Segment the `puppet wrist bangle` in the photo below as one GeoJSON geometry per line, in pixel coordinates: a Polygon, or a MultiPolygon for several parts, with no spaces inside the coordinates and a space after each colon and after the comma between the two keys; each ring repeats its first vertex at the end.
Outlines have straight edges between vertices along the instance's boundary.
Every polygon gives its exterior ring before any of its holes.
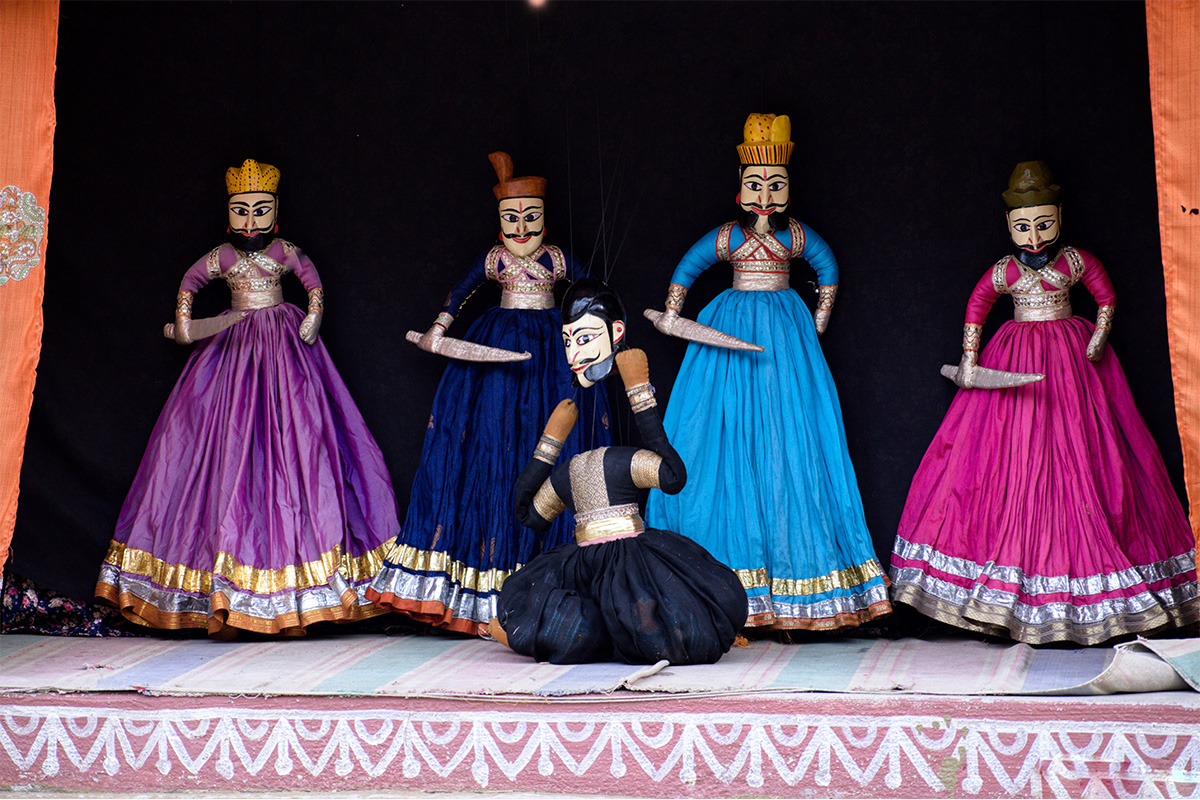
{"type": "Polygon", "coordinates": [[[192,314],[193,298],[194,296],[192,292],[185,290],[179,290],[177,297],[177,302],[175,314],[177,318],[183,318],[190,319],[192,314]]]}
{"type": "Polygon", "coordinates": [[[682,307],[687,291],[687,289],[681,285],[672,283],[669,286],[667,298],[665,302],[665,308],[668,312],[673,311],[677,313],[681,311],[682,307]]]}
{"type": "Polygon", "coordinates": [[[563,441],[550,436],[544,433],[540,438],[534,452],[533,457],[548,464],[554,465],[556,463],[564,443],[563,441]]]}
{"type": "Polygon", "coordinates": [[[1111,305],[1101,305],[1098,311],[1095,326],[1096,330],[1102,330],[1107,331],[1111,330],[1112,323],[1115,312],[1115,307],[1111,305]]]}
{"type": "Polygon", "coordinates": [[[447,312],[440,312],[435,319],[432,327],[439,327],[444,331],[446,331],[454,318],[452,315],[447,312]]]}
{"type": "Polygon", "coordinates": [[[629,398],[632,410],[635,414],[657,406],[654,387],[650,383],[646,382],[634,386],[627,389],[626,393],[629,398]]]}
{"type": "Polygon", "coordinates": [[[818,287],[818,297],[817,308],[823,310],[831,310],[837,293],[838,285],[823,285],[818,287]]]}
{"type": "Polygon", "coordinates": [[[964,353],[969,352],[974,353],[978,351],[981,340],[981,336],[982,326],[968,322],[964,327],[962,348],[964,353]]]}
{"type": "Polygon", "coordinates": [[[308,292],[308,314],[318,314],[323,313],[324,305],[324,295],[323,288],[318,287],[313,289],[308,292]]]}

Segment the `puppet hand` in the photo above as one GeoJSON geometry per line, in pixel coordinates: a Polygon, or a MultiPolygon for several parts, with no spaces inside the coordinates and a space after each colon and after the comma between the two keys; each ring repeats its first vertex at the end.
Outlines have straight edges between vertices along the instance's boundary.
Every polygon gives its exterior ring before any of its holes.
{"type": "Polygon", "coordinates": [[[969,389],[974,387],[975,370],[977,365],[977,354],[973,351],[965,351],[960,361],[958,372],[954,382],[962,388],[969,389]]]}
{"type": "Polygon", "coordinates": [[[1091,362],[1098,362],[1103,356],[1107,340],[1111,327],[1115,309],[1112,305],[1102,305],[1099,309],[1094,331],[1087,347],[1086,355],[1091,362]]]}
{"type": "Polygon", "coordinates": [[[814,312],[813,319],[817,334],[821,335],[826,331],[831,313],[831,309],[825,308],[817,308],[814,312]]]}
{"type": "Polygon", "coordinates": [[[654,323],[657,330],[666,335],[671,335],[675,323],[679,315],[677,310],[667,308],[658,318],[654,323]]]}
{"type": "Polygon", "coordinates": [[[615,362],[623,382],[627,389],[649,383],[647,355],[640,349],[630,349],[618,352],[615,357],[615,362]]]}
{"type": "Polygon", "coordinates": [[[317,338],[323,315],[323,312],[317,311],[310,311],[305,317],[299,327],[299,334],[302,341],[306,344],[310,345],[314,344],[317,338]]]}
{"type": "Polygon", "coordinates": [[[1104,353],[1109,332],[1107,328],[1096,327],[1088,344],[1086,351],[1086,355],[1089,360],[1093,362],[1098,362],[1102,357],[1104,353]]]}
{"type": "Polygon", "coordinates": [[[176,342],[181,345],[191,344],[193,341],[190,334],[190,318],[185,316],[176,316],[174,327],[174,333],[173,337],[176,342]]]}
{"type": "Polygon", "coordinates": [[[439,349],[440,344],[445,332],[443,327],[436,323],[420,337],[416,342],[420,349],[432,353],[437,353],[439,349]]]}
{"type": "Polygon", "coordinates": [[[814,324],[818,335],[823,334],[827,328],[837,291],[837,285],[823,285],[818,288],[818,300],[817,307],[814,313],[814,324]]]}
{"type": "Polygon", "coordinates": [[[560,402],[553,412],[544,430],[544,434],[560,442],[564,442],[568,437],[578,418],[579,412],[578,408],[572,400],[566,399],[560,402]]]}
{"type": "Polygon", "coordinates": [[[633,413],[637,414],[657,405],[654,395],[654,387],[650,384],[647,357],[641,349],[630,349],[618,353],[615,357],[616,364],[620,372],[633,413]]]}

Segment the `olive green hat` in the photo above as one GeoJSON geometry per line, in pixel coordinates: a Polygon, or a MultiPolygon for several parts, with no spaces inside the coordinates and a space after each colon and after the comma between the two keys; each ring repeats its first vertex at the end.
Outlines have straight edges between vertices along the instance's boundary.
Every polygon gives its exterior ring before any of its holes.
{"type": "Polygon", "coordinates": [[[1009,209],[1044,205],[1057,205],[1059,201],[1060,187],[1053,183],[1053,176],[1044,161],[1030,161],[1017,164],[1009,180],[1008,189],[1001,194],[1009,209]]]}

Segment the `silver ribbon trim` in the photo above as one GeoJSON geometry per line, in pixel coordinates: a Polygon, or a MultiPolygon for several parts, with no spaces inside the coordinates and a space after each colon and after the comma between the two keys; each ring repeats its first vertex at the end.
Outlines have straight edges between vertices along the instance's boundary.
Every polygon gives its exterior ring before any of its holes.
{"type": "Polygon", "coordinates": [[[739,291],[781,291],[790,288],[789,273],[747,271],[742,269],[736,269],[733,274],[732,289],[739,291]]]}

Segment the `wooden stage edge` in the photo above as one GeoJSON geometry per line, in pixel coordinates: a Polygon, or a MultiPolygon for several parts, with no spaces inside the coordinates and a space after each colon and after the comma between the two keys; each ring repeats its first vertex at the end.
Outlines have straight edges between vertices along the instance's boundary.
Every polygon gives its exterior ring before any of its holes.
{"type": "Polygon", "coordinates": [[[194,796],[273,792],[413,792],[556,794],[643,797],[860,797],[864,798],[971,797],[1200,797],[1200,693],[1172,692],[1085,697],[1001,697],[811,693],[700,696],[614,694],[571,699],[485,698],[159,696],[129,693],[0,694],[0,788],[15,793],[183,793],[194,796]]]}

